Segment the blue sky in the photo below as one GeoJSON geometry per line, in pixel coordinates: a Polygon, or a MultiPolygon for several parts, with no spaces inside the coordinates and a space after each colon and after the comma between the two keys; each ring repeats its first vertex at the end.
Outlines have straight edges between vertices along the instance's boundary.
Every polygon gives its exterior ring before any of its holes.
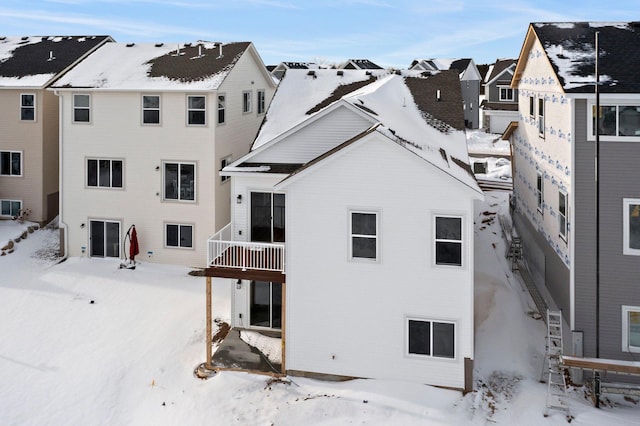
{"type": "Polygon", "coordinates": [[[199,40],[220,41],[252,41],[266,64],[276,64],[282,61],[310,61],[335,64],[350,58],[367,58],[383,66],[408,67],[413,59],[433,57],[450,58],[473,58],[478,64],[494,62],[496,58],[517,58],[529,22],[548,21],[621,21],[640,20],[640,0],[594,1],[501,0],[497,1],[427,0],[143,0],[3,0],[0,4],[0,26],[3,35],[68,35],[109,34],[119,42],[191,42],[199,40]]]}

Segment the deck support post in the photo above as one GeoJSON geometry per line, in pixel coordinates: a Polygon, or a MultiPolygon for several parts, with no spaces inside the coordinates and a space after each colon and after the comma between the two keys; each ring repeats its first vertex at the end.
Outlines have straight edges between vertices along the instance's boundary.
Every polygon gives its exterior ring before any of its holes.
{"type": "Polygon", "coordinates": [[[282,318],[281,327],[281,373],[286,375],[286,283],[282,281],[281,302],[281,320],[282,318]]]}
{"type": "Polygon", "coordinates": [[[212,364],[212,299],[212,279],[209,275],[206,278],[206,356],[205,367],[210,370],[213,370],[214,368],[212,364]]]}

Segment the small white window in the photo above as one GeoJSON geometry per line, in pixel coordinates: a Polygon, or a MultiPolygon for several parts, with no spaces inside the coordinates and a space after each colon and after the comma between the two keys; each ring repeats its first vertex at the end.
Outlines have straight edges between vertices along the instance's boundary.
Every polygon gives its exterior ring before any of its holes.
{"type": "Polygon", "coordinates": [[[537,208],[538,212],[543,213],[544,211],[544,197],[543,199],[544,191],[544,182],[542,173],[537,173],[536,188],[537,208]]]}
{"type": "Polygon", "coordinates": [[[219,94],[218,97],[218,103],[217,107],[218,113],[218,124],[223,124],[225,123],[225,119],[226,101],[225,94],[219,94]]]}
{"type": "Polygon", "coordinates": [[[529,114],[531,117],[535,117],[535,99],[532,95],[532,97],[529,97],[529,114]]]}
{"type": "Polygon", "coordinates": [[[8,217],[12,218],[18,216],[22,207],[22,200],[18,200],[0,199],[0,217],[8,217]]]}
{"type": "Polygon", "coordinates": [[[22,152],[18,151],[0,151],[0,175],[5,176],[22,176],[22,152]]]}
{"type": "Polygon", "coordinates": [[[90,106],[90,94],[73,94],[73,123],[91,123],[90,106]]]}
{"type": "Polygon", "coordinates": [[[206,125],[206,96],[188,96],[187,105],[188,125],[206,125]]]}
{"type": "Polygon", "coordinates": [[[545,137],[545,106],[544,99],[542,98],[538,98],[538,128],[539,136],[543,138],[545,137]]]}
{"type": "Polygon", "coordinates": [[[257,114],[263,114],[265,111],[265,91],[263,90],[258,90],[257,93],[257,114]]]}
{"type": "Polygon", "coordinates": [[[160,124],[160,96],[156,95],[142,95],[142,118],[143,124],[160,124]]]}
{"type": "Polygon", "coordinates": [[[350,211],[350,251],[352,259],[366,259],[374,261],[378,260],[378,214],[375,212],[359,211],[350,211]]]}
{"type": "Polygon", "coordinates": [[[455,325],[453,322],[439,321],[431,321],[414,318],[407,318],[407,354],[430,357],[455,359],[455,325]]]}
{"type": "Polygon", "coordinates": [[[568,228],[567,221],[567,213],[568,209],[567,198],[567,194],[559,190],[558,210],[559,230],[559,236],[565,241],[567,241],[567,232],[568,228]]]}
{"type": "Polygon", "coordinates": [[[628,255],[635,255],[640,256],[640,199],[625,199],[623,201],[623,254],[628,255]]]}
{"type": "Polygon", "coordinates": [[[185,224],[179,224],[169,223],[166,224],[165,239],[165,244],[167,247],[186,248],[193,248],[193,225],[185,224]]]}
{"type": "Polygon", "coordinates": [[[499,100],[502,101],[513,101],[514,99],[513,93],[513,89],[507,86],[498,86],[499,92],[499,100]]]}
{"type": "MultiPolygon", "coordinates": [[[[231,164],[232,160],[232,156],[228,156],[221,159],[221,165],[220,170],[224,169],[227,165],[231,164]]],[[[221,176],[221,182],[225,182],[229,180],[230,178],[230,176],[223,176],[225,175],[221,176]]]]}
{"type": "Polygon", "coordinates": [[[451,216],[435,216],[435,263],[438,265],[462,266],[462,218],[451,216]]]}
{"type": "Polygon", "coordinates": [[[35,94],[21,94],[20,97],[21,101],[20,108],[20,119],[23,121],[35,121],[36,113],[35,115],[36,107],[36,99],[35,94]]]}
{"type": "Polygon", "coordinates": [[[250,113],[252,110],[252,92],[250,91],[244,91],[243,94],[243,113],[250,113]]]}
{"type": "Polygon", "coordinates": [[[640,307],[634,306],[628,306],[622,305],[622,352],[640,352],[640,307]]]}

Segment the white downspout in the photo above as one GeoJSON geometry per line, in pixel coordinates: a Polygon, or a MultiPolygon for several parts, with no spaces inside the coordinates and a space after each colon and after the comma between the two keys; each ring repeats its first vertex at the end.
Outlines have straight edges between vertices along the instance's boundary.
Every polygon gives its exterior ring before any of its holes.
{"type": "Polygon", "coordinates": [[[69,249],[68,244],[68,225],[64,222],[63,209],[64,204],[63,201],[63,171],[64,169],[63,164],[64,160],[63,149],[63,110],[63,100],[58,90],[54,90],[54,94],[58,96],[59,102],[59,227],[63,233],[63,237],[61,243],[64,248],[64,253],[59,262],[65,261],[68,257],[68,253],[69,249]]]}

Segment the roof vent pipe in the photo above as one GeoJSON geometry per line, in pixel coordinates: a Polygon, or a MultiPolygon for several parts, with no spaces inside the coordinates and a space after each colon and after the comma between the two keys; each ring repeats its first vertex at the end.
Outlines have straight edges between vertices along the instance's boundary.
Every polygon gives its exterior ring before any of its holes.
{"type": "Polygon", "coordinates": [[[219,59],[223,57],[223,46],[221,42],[219,45],[219,56],[216,58],[219,59]]]}
{"type": "Polygon", "coordinates": [[[436,94],[436,98],[438,102],[441,101],[441,93],[440,89],[437,89],[436,94]]]}
{"type": "Polygon", "coordinates": [[[53,53],[51,50],[49,53],[49,59],[48,57],[47,61],[52,61],[56,59],[53,55],[53,53]]]}
{"type": "Polygon", "coordinates": [[[199,48],[198,51],[198,57],[202,57],[202,46],[201,44],[197,47],[199,48]]]}

